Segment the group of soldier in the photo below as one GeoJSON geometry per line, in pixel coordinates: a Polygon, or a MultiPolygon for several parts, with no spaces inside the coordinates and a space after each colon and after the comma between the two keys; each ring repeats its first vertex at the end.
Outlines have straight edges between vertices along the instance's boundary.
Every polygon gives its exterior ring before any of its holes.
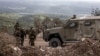
{"type": "Polygon", "coordinates": [[[36,38],[36,35],[40,32],[37,32],[35,28],[31,27],[28,31],[28,29],[26,30],[20,26],[21,25],[17,22],[14,27],[15,31],[14,32],[14,36],[16,37],[17,45],[19,45],[23,46],[25,37],[28,36],[29,38],[29,44],[32,46],[36,45],[34,43],[34,42],[36,38]]]}

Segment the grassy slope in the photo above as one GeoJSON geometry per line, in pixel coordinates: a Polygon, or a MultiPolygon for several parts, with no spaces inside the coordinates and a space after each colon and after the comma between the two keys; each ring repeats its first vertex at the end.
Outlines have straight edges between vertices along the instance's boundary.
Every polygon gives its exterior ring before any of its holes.
{"type": "Polygon", "coordinates": [[[45,14],[31,15],[25,15],[13,13],[2,13],[4,14],[0,14],[0,31],[2,27],[3,28],[7,28],[8,30],[12,30],[14,26],[17,21],[21,24],[22,27],[26,28],[30,28],[31,26],[34,27],[34,18],[37,17],[41,19],[43,21],[44,18],[46,17],[55,18],[59,18],[64,19],[69,18],[67,16],[59,15],[45,14]]]}

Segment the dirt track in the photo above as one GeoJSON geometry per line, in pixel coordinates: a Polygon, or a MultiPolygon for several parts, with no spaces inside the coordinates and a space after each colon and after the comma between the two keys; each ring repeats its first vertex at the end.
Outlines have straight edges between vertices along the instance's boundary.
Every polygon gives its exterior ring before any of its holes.
{"type": "MultiPolygon", "coordinates": [[[[4,56],[2,55],[7,56],[100,56],[100,41],[91,39],[89,38],[84,38],[84,40],[80,40],[79,42],[74,44],[74,45],[67,46],[62,48],[62,47],[55,48],[49,47],[35,47],[29,46],[28,41],[29,41],[27,36],[27,38],[25,38],[25,41],[24,46],[18,47],[14,44],[16,44],[15,38],[13,36],[6,34],[1,34],[0,37],[1,40],[0,41],[1,42],[0,47],[0,54],[3,54],[1,55],[0,56],[4,56]],[[5,51],[2,51],[3,50],[5,51]]],[[[37,37],[36,41],[35,42],[36,46],[45,46],[49,43],[47,43],[43,41],[41,35],[42,37],[42,33],[40,33],[37,37]]]]}
{"type": "MultiPolygon", "coordinates": [[[[35,42],[35,46],[48,46],[48,43],[43,40],[43,37],[42,33],[39,33],[36,38],[35,42]]],[[[24,44],[24,46],[29,46],[29,42],[28,35],[25,39],[24,44]]]]}

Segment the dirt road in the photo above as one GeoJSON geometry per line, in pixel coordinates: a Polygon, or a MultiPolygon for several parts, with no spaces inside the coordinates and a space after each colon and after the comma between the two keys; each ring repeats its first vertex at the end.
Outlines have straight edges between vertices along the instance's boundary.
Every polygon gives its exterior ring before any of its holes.
{"type": "MultiPolygon", "coordinates": [[[[35,42],[35,46],[48,46],[48,43],[43,40],[43,33],[39,33],[36,38],[35,42]]],[[[24,44],[24,46],[29,46],[29,42],[28,35],[25,39],[24,44]]]]}

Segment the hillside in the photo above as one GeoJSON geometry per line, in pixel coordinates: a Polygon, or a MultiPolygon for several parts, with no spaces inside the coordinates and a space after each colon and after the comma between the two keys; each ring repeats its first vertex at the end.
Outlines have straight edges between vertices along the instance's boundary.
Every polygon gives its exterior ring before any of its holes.
{"type": "Polygon", "coordinates": [[[20,15],[16,14],[12,14],[8,13],[10,14],[6,13],[2,13],[4,14],[0,14],[0,31],[10,31],[8,32],[12,31],[11,32],[13,31],[13,27],[16,22],[19,18],[19,17],[23,17],[20,15]]]}
{"type": "Polygon", "coordinates": [[[63,20],[63,19],[67,19],[70,17],[68,16],[63,15],[49,14],[35,14],[37,15],[32,14],[28,15],[29,14],[25,15],[27,14],[21,14],[13,13],[15,14],[9,13],[4,13],[0,14],[0,31],[1,31],[5,30],[3,31],[13,32],[14,28],[13,28],[16,22],[19,22],[22,27],[28,29],[31,27],[34,27],[34,19],[38,18],[39,19],[40,19],[42,23],[43,19],[45,19],[45,17],[48,17],[52,19],[59,18],[63,20]]]}

